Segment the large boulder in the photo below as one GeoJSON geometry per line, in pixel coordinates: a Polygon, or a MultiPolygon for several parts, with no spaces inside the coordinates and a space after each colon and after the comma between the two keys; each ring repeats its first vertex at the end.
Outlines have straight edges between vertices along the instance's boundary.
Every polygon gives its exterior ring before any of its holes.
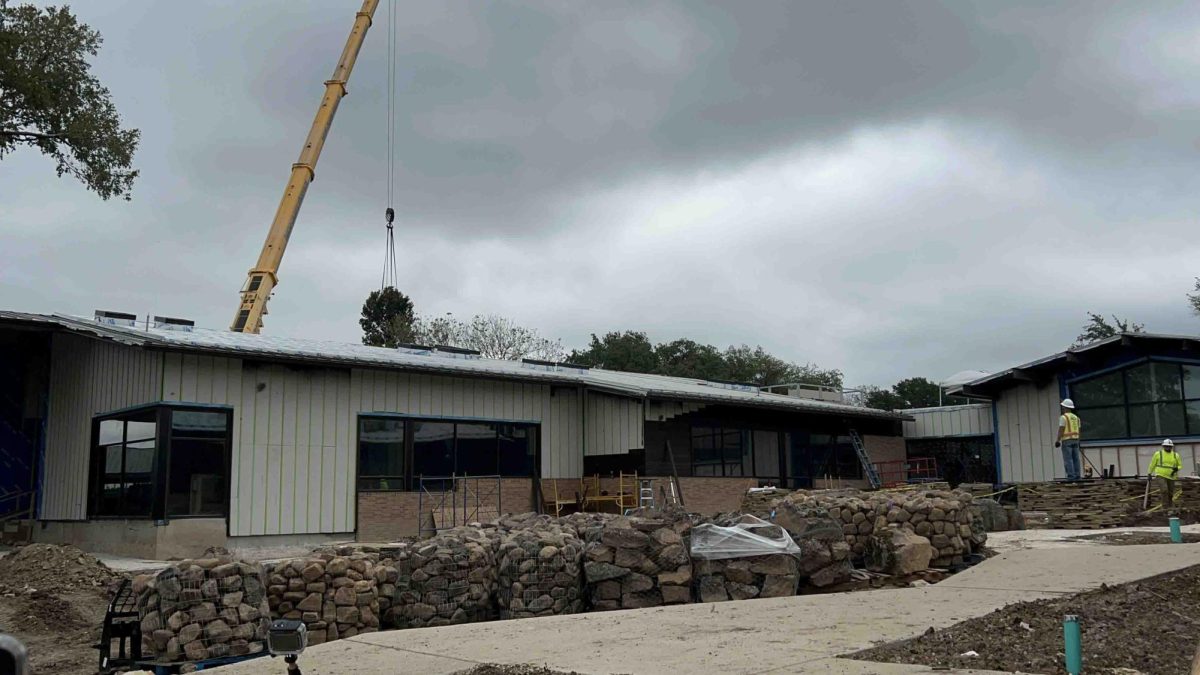
{"type": "Polygon", "coordinates": [[[874,533],[867,541],[865,556],[868,569],[897,576],[909,575],[927,569],[934,556],[934,549],[929,539],[902,528],[892,527],[874,533]]]}
{"type": "Polygon", "coordinates": [[[984,530],[987,532],[994,532],[1005,531],[1009,529],[1008,515],[1004,507],[995,500],[988,498],[976,498],[973,502],[974,506],[978,509],[984,530]]]}

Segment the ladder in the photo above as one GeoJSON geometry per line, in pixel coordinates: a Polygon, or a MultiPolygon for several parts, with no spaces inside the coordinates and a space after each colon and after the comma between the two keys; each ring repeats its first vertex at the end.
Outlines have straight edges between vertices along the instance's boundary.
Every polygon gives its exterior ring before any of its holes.
{"type": "Polygon", "coordinates": [[[641,478],[639,481],[639,485],[638,508],[655,508],[655,498],[653,484],[653,479],[641,478]]]}
{"type": "Polygon", "coordinates": [[[850,429],[849,434],[853,446],[863,469],[863,472],[871,488],[878,489],[881,485],[880,478],[867,453],[861,437],[856,429],[850,429]]]}

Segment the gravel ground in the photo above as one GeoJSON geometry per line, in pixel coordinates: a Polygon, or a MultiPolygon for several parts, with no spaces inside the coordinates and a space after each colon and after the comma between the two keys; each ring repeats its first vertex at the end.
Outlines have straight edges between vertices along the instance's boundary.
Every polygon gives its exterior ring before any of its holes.
{"type": "MultiPolygon", "coordinates": [[[[1116,545],[1143,545],[1172,543],[1169,533],[1153,532],[1114,532],[1076,537],[1074,538],[1081,541],[1088,541],[1116,545]]],[[[1182,543],[1200,543],[1200,533],[1182,533],[1182,543]]]]}
{"type": "Polygon", "coordinates": [[[1081,623],[1085,672],[1110,672],[1121,667],[1149,675],[1177,675],[1187,672],[1200,634],[1200,565],[1135,582],[1095,590],[1061,598],[1013,604],[986,615],[940,630],[930,629],[922,636],[847,655],[854,659],[957,668],[969,668],[1049,674],[1064,673],[1062,623],[1064,615],[1077,614],[1081,623]],[[977,656],[964,655],[973,651],[977,656]]]}
{"type": "Polygon", "coordinates": [[[560,671],[529,665],[511,665],[483,664],[473,668],[456,672],[452,675],[581,675],[575,671],[560,671]]]}

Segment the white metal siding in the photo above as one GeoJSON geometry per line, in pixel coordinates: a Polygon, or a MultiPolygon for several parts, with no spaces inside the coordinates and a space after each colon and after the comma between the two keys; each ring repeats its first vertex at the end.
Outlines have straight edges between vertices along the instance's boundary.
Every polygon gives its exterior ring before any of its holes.
{"type": "Polygon", "coordinates": [[[996,403],[999,432],[1001,480],[1005,482],[1034,482],[1051,480],[1066,476],[1060,450],[1054,448],[1059,412],[1059,389],[1057,379],[1040,388],[1029,382],[1004,392],[996,403]]]}
{"type": "Polygon", "coordinates": [[[586,426],[587,434],[584,450],[586,456],[625,454],[634,449],[644,448],[644,414],[642,408],[642,400],[613,396],[592,392],[587,394],[586,426]]]}
{"type": "Polygon", "coordinates": [[[159,400],[162,381],[162,354],[67,334],[55,334],[52,338],[45,463],[39,517],[50,520],[81,520],[86,518],[92,419],[95,415],[159,400]]]}
{"type": "MultiPolygon", "coordinates": [[[[525,421],[539,423],[541,427],[542,475],[548,478],[575,478],[582,475],[583,427],[579,388],[543,384],[451,377],[369,369],[352,369],[350,378],[351,425],[357,412],[386,412],[437,417],[460,417],[507,421],[525,421]]],[[[351,474],[355,458],[352,452],[351,474]]]]}
{"type": "MultiPolygon", "coordinates": [[[[1110,445],[1083,447],[1082,451],[1087,461],[1094,465],[1096,473],[1100,473],[1112,465],[1117,476],[1147,475],[1152,455],[1160,448],[1157,444],[1141,445],[1124,445],[1115,443],[1110,445]]],[[[1200,454],[1200,443],[1177,442],[1175,448],[1182,461],[1181,476],[1194,476],[1200,467],[1196,462],[1200,454]]],[[[1084,468],[1089,465],[1085,461],[1084,468]]]]}
{"type": "Polygon", "coordinates": [[[903,421],[904,438],[926,438],[959,437],[991,435],[993,431],[991,404],[974,404],[968,405],[907,410],[901,411],[914,417],[914,421],[903,421]]]}

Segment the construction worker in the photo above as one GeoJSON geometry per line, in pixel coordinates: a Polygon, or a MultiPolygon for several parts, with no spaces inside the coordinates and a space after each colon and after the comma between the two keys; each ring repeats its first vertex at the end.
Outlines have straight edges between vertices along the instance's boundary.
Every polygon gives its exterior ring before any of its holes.
{"type": "Polygon", "coordinates": [[[1162,502],[1162,508],[1166,510],[1170,509],[1181,495],[1181,490],[1176,488],[1176,480],[1182,467],[1181,457],[1174,451],[1174,442],[1170,439],[1165,439],[1160,450],[1156,451],[1151,460],[1148,471],[1149,479],[1157,479],[1160,484],[1160,491],[1162,502]]]}
{"type": "Polygon", "coordinates": [[[1061,412],[1057,438],[1054,446],[1061,448],[1067,480],[1076,480],[1081,477],[1080,458],[1080,447],[1079,443],[1081,426],[1080,418],[1073,412],[1075,406],[1071,398],[1065,398],[1060,405],[1061,412]]]}

